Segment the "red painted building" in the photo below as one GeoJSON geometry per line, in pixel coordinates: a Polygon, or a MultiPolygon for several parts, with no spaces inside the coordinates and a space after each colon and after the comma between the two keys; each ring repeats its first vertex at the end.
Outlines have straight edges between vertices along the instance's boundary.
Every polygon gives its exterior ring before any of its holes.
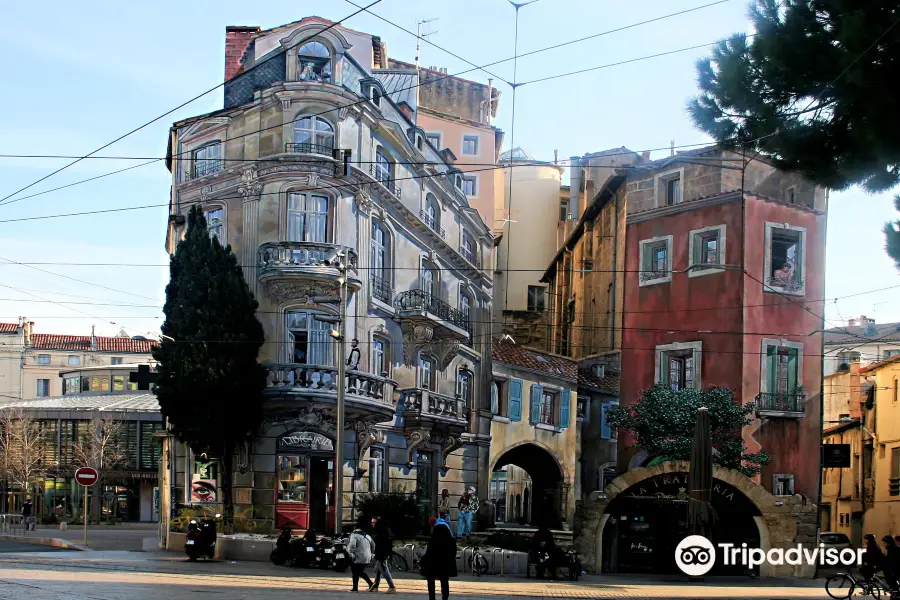
{"type": "MultiPolygon", "coordinates": [[[[801,494],[816,503],[819,489],[819,452],[821,425],[821,334],[824,291],[825,193],[795,176],[779,172],[766,163],[753,162],[747,167],[742,195],[740,163],[725,160],[734,156],[711,153],[681,155],[630,170],[624,187],[627,199],[622,350],[621,404],[636,402],[642,391],[657,382],[674,388],[728,386],[742,403],[757,401],[758,415],[743,433],[750,453],[763,448],[772,458],[757,482],[775,495],[801,494]]],[[[622,451],[631,443],[620,432],[620,465],[639,466],[641,456],[622,451]]]]}

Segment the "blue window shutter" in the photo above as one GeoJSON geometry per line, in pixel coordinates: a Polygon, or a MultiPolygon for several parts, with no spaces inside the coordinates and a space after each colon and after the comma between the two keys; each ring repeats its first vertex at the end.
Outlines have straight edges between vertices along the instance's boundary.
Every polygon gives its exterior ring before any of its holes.
{"type": "Polygon", "coordinates": [[[532,384],[531,389],[531,399],[529,421],[533,424],[537,424],[540,420],[540,416],[542,392],[542,386],[538,384],[532,384]]]}
{"type": "Polygon", "coordinates": [[[508,410],[509,419],[512,421],[521,421],[521,415],[523,381],[516,379],[510,379],[508,398],[509,403],[508,410]]]}
{"type": "Polygon", "coordinates": [[[602,403],[600,409],[600,435],[601,439],[611,439],[611,431],[607,419],[607,412],[610,405],[605,403],[602,403]]]}
{"type": "Polygon", "coordinates": [[[559,416],[559,426],[562,430],[569,426],[570,418],[570,390],[564,388],[561,393],[561,400],[559,416]]]}

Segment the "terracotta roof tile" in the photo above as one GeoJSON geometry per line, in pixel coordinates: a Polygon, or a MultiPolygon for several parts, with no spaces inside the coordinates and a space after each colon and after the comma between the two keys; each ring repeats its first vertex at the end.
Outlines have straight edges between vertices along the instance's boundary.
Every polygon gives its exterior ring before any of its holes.
{"type": "Polygon", "coordinates": [[[578,374],[578,380],[579,386],[585,386],[601,390],[615,395],[619,395],[620,379],[620,374],[606,370],[605,376],[601,378],[596,376],[591,369],[579,369],[578,374]]]}
{"type": "Polygon", "coordinates": [[[0,323],[0,334],[16,333],[18,329],[18,325],[14,323],[0,323]]]}
{"type": "Polygon", "coordinates": [[[544,373],[555,377],[569,380],[573,382],[577,381],[577,363],[572,359],[504,341],[494,341],[492,345],[492,360],[514,366],[519,366],[534,371],[544,373]]]}
{"type": "Polygon", "coordinates": [[[860,373],[876,370],[882,367],[896,363],[900,363],[900,355],[898,355],[870,364],[860,369],[860,373]]]}
{"type": "MultiPolygon", "coordinates": [[[[32,342],[31,347],[35,349],[46,349],[80,351],[91,351],[91,336],[58,335],[54,334],[33,334],[31,338],[32,342]]],[[[104,352],[132,353],[137,354],[149,354],[158,342],[146,340],[139,340],[123,337],[107,337],[97,336],[97,351],[104,352]]]]}

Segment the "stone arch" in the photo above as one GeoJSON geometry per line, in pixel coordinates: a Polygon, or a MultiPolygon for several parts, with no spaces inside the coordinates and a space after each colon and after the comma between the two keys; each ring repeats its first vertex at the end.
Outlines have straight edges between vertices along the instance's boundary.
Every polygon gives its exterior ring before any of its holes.
{"type": "MultiPolygon", "coordinates": [[[[764,550],[793,547],[798,543],[813,547],[816,543],[817,506],[798,495],[787,497],[775,496],[738,471],[714,465],[713,478],[732,487],[743,495],[758,512],[758,516],[753,517],[759,533],[760,547],[764,550]]],[[[607,510],[611,503],[624,492],[643,481],[662,475],[689,472],[690,465],[689,461],[670,461],[647,467],[635,468],[620,475],[600,492],[594,492],[584,506],[584,517],[579,537],[576,541],[579,552],[584,558],[584,563],[599,573],[602,567],[603,533],[610,517],[607,510]]],[[[814,566],[804,565],[775,567],[766,563],[760,567],[760,576],[812,577],[816,571],[814,566]]]]}
{"type": "Polygon", "coordinates": [[[536,440],[525,440],[510,445],[504,449],[490,465],[490,472],[493,472],[502,457],[511,451],[521,446],[528,445],[535,446],[547,452],[555,461],[560,471],[563,481],[570,484],[572,483],[571,477],[568,470],[563,462],[557,458],[550,447],[543,443],[536,440]]]}
{"type": "Polygon", "coordinates": [[[531,525],[549,525],[552,529],[569,522],[574,502],[572,483],[568,471],[554,452],[545,445],[534,441],[527,441],[510,445],[492,461],[489,471],[491,473],[508,465],[513,465],[526,472],[530,480],[528,487],[532,489],[533,497],[532,501],[538,509],[531,512],[531,525]]]}

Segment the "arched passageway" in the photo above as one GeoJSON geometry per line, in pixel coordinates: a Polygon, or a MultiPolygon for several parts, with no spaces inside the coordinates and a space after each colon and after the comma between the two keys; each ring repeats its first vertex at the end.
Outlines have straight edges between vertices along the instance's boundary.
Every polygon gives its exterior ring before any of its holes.
{"type": "Polygon", "coordinates": [[[534,526],[545,525],[556,529],[564,521],[568,503],[564,477],[556,458],[549,452],[536,444],[526,443],[515,447],[502,454],[494,464],[493,471],[497,472],[509,465],[514,465],[525,471],[531,480],[530,484],[521,491],[511,490],[510,493],[522,494],[524,501],[521,505],[520,519],[534,526]]]}

